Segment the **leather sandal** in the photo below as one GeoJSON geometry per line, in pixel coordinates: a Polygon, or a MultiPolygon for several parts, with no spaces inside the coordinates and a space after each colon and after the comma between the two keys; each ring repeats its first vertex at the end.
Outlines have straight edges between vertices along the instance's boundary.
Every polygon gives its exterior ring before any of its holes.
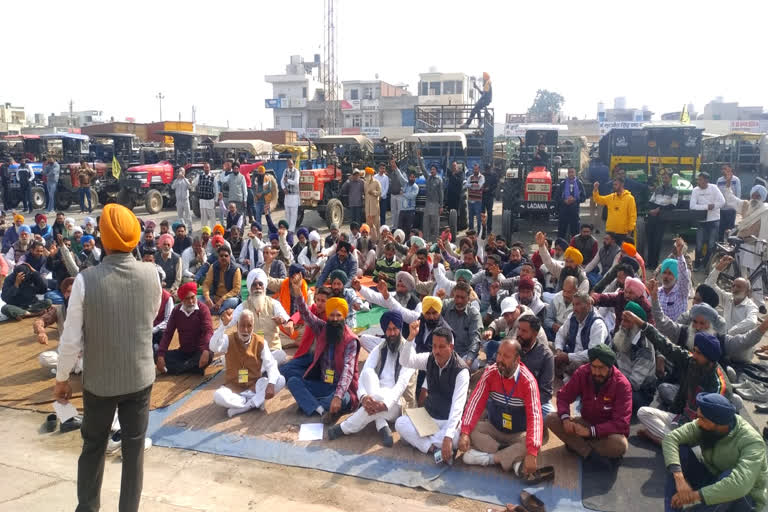
{"type": "Polygon", "coordinates": [[[523,490],[520,494],[520,500],[522,505],[527,511],[532,512],[546,512],[546,508],[543,502],[533,494],[523,490]]]}
{"type": "Polygon", "coordinates": [[[534,485],[549,480],[553,480],[555,475],[554,466],[546,466],[539,468],[531,474],[524,474],[523,469],[523,462],[519,461],[513,465],[513,473],[515,477],[529,485],[534,485]]]}

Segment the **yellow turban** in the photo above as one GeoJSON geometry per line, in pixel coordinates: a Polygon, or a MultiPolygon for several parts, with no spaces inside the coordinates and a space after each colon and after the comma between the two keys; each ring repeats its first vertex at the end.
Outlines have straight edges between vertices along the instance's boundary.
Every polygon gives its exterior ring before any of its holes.
{"type": "Polygon", "coordinates": [[[132,211],[125,207],[116,203],[110,203],[104,207],[100,221],[100,230],[103,247],[113,251],[127,253],[132,251],[139,243],[141,236],[141,232],[140,223],[132,211]]]}
{"type": "Polygon", "coordinates": [[[201,232],[206,234],[211,235],[211,228],[208,226],[204,226],[201,228],[201,232]]]}
{"type": "Polygon", "coordinates": [[[583,261],[583,256],[581,252],[577,249],[571,246],[569,246],[564,253],[564,258],[566,259],[571,258],[577,265],[581,265],[583,261]]]}
{"type": "Polygon", "coordinates": [[[329,318],[331,313],[335,311],[341,312],[343,317],[346,318],[348,311],[348,305],[346,300],[338,297],[334,297],[327,300],[325,308],[326,314],[326,318],[329,318]]]}
{"type": "Polygon", "coordinates": [[[260,165],[257,169],[258,172],[264,174],[266,170],[264,166],[262,165],[260,165]]]}
{"type": "Polygon", "coordinates": [[[13,217],[13,221],[14,223],[18,221],[22,223],[23,223],[25,219],[23,215],[16,213],[13,217]]]}
{"type": "Polygon", "coordinates": [[[369,167],[365,167],[365,173],[368,175],[373,175],[375,172],[373,168],[369,167]]]}
{"type": "Polygon", "coordinates": [[[429,311],[430,309],[434,309],[437,313],[441,313],[443,304],[440,298],[435,296],[425,296],[422,302],[422,312],[425,313],[429,311]]]}

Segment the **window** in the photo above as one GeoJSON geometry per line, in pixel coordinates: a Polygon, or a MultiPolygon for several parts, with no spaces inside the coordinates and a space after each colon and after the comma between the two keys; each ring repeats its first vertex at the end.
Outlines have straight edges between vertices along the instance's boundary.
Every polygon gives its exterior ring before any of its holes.
{"type": "Polygon", "coordinates": [[[282,93],[280,94],[278,94],[278,98],[282,99],[285,98],[286,98],[286,94],[282,93]]]}
{"type": "Polygon", "coordinates": [[[429,95],[441,95],[441,82],[430,82],[429,85],[429,95]]]}
{"type": "Polygon", "coordinates": [[[360,115],[356,115],[352,117],[352,126],[355,127],[361,127],[362,121],[361,117],[360,115]]]}
{"type": "Polygon", "coordinates": [[[401,111],[401,125],[405,127],[406,126],[415,126],[415,117],[413,109],[405,109],[401,111]]]}
{"type": "Polygon", "coordinates": [[[307,91],[308,93],[307,87],[303,87],[302,92],[302,96],[303,98],[307,98],[307,91]]]}
{"type": "Polygon", "coordinates": [[[367,113],[364,115],[363,122],[363,126],[366,127],[371,127],[378,126],[377,120],[377,116],[373,113],[367,113]]]}
{"type": "Polygon", "coordinates": [[[291,128],[302,128],[302,118],[301,114],[296,116],[291,116],[291,128]]]}
{"type": "Polygon", "coordinates": [[[444,94],[455,94],[455,81],[445,81],[443,84],[443,90],[444,94]]]}
{"type": "Polygon", "coordinates": [[[458,94],[462,94],[463,92],[463,81],[459,80],[455,81],[455,93],[458,94]]]}
{"type": "Polygon", "coordinates": [[[363,89],[363,99],[370,100],[374,99],[373,98],[373,89],[369,87],[367,87],[363,89]]]}
{"type": "Polygon", "coordinates": [[[424,96],[430,95],[429,94],[429,83],[427,82],[420,82],[419,85],[419,95],[424,96]]]}
{"type": "Polygon", "coordinates": [[[359,98],[359,93],[358,89],[351,89],[350,92],[350,98],[348,99],[354,100],[358,100],[359,98]]]}

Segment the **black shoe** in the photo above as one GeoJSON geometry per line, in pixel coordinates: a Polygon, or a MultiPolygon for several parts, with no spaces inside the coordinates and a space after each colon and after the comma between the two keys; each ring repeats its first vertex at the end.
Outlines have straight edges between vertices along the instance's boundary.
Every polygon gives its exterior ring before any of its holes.
{"type": "Polygon", "coordinates": [[[329,441],[332,441],[344,435],[340,425],[333,425],[333,426],[329,428],[327,432],[329,441]]]}
{"type": "Polygon", "coordinates": [[[390,448],[393,446],[393,440],[392,433],[388,425],[378,430],[379,435],[381,443],[384,446],[390,448]]]}
{"type": "Polygon", "coordinates": [[[54,432],[56,428],[58,420],[56,414],[49,414],[46,419],[46,421],[44,425],[46,432],[54,432]]]}
{"type": "Polygon", "coordinates": [[[60,430],[62,433],[71,432],[69,431],[79,430],[82,424],[82,416],[74,416],[65,422],[61,423],[60,430]]]}
{"type": "Polygon", "coordinates": [[[759,308],[759,312],[760,314],[764,314],[768,313],[768,310],[767,310],[765,305],[761,305],[759,308]]]}

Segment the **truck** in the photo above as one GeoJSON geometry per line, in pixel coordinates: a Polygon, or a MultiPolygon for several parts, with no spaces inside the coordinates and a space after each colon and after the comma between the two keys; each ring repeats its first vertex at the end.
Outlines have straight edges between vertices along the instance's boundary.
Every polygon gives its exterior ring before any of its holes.
{"type": "Polygon", "coordinates": [[[719,176],[724,165],[730,165],[734,173],[741,181],[742,199],[748,199],[749,192],[754,185],[761,184],[765,186],[768,179],[768,136],[764,134],[733,132],[726,135],[702,138],[702,169],[710,174],[714,179],[719,176]]]}

